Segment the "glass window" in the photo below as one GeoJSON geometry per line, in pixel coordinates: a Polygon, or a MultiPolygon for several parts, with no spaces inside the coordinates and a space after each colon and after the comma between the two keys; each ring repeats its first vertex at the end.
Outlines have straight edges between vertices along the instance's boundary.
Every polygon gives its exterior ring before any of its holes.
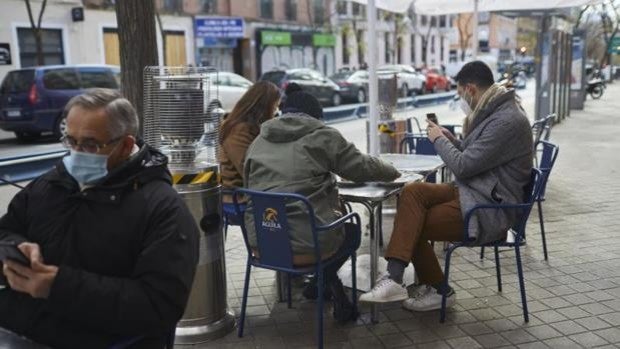
{"type": "MultiPolygon", "coordinates": [[[[62,39],[62,30],[58,29],[42,29],[42,43],[43,65],[60,65],[65,63],[62,39]]],[[[17,28],[18,42],[21,66],[24,67],[30,67],[39,65],[37,61],[36,44],[34,34],[30,28],[17,28]]]]}
{"type": "Polygon", "coordinates": [[[322,25],[325,21],[325,10],[323,2],[323,0],[313,0],[313,4],[314,20],[315,24],[320,25],[322,25]]]}
{"type": "Polygon", "coordinates": [[[79,81],[77,73],[75,69],[65,68],[60,69],[53,69],[45,71],[43,78],[43,81],[45,88],[53,90],[58,90],[79,89],[80,87],[79,81]]]}
{"type": "Polygon", "coordinates": [[[352,12],[354,16],[359,16],[363,14],[362,11],[362,6],[358,3],[353,3],[352,6],[352,12]]]}
{"type": "Polygon", "coordinates": [[[348,2],[343,0],[339,0],[337,3],[337,13],[340,15],[344,15],[348,14],[348,2]]]}
{"type": "Polygon", "coordinates": [[[287,21],[288,20],[294,21],[297,20],[297,0],[287,0],[286,3],[286,7],[285,9],[287,21]]]}
{"type": "Polygon", "coordinates": [[[230,74],[229,76],[229,80],[230,86],[248,88],[252,86],[252,82],[240,76],[234,74],[230,74]]]}
{"type": "Polygon", "coordinates": [[[432,17],[431,18],[430,26],[433,27],[437,27],[437,17],[434,16],[432,17]]]}
{"type": "Polygon", "coordinates": [[[421,18],[421,24],[422,26],[426,26],[428,22],[428,17],[426,15],[422,15],[421,18]]]}
{"type": "Polygon", "coordinates": [[[80,68],[79,71],[81,83],[82,88],[105,88],[118,89],[119,87],[114,76],[110,70],[106,69],[96,69],[80,68]]]}
{"type": "Polygon", "coordinates": [[[217,0],[203,0],[203,12],[209,14],[217,14],[217,0]]]}
{"type": "Polygon", "coordinates": [[[260,4],[260,14],[262,18],[271,19],[273,18],[273,1],[271,0],[259,0],[260,4]]]}
{"type": "Polygon", "coordinates": [[[277,85],[279,85],[281,81],[284,77],[286,73],[282,71],[274,71],[270,72],[264,73],[260,80],[264,80],[272,82],[276,84],[277,85]]]}
{"type": "Polygon", "coordinates": [[[34,82],[35,72],[31,69],[27,70],[22,70],[9,72],[5,78],[2,85],[1,90],[0,88],[1,93],[19,93],[28,92],[34,82]]]}
{"type": "Polygon", "coordinates": [[[309,74],[311,78],[311,79],[315,80],[319,80],[320,81],[324,79],[323,75],[320,73],[316,71],[310,71],[309,74]]]}

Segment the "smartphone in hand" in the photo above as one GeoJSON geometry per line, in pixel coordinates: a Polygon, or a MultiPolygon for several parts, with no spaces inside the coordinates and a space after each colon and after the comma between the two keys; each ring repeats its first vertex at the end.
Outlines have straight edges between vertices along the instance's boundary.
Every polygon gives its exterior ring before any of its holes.
{"type": "Polygon", "coordinates": [[[434,123],[434,124],[439,125],[437,115],[434,113],[427,113],[426,115],[427,119],[434,123]]]}
{"type": "Polygon", "coordinates": [[[0,241],[0,261],[10,260],[21,264],[25,266],[30,267],[30,261],[19,249],[16,242],[9,241],[9,242],[4,241],[0,241]]]}

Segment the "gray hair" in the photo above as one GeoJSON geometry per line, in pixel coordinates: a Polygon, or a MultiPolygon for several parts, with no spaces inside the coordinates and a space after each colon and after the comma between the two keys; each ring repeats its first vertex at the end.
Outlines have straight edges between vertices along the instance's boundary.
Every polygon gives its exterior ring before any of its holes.
{"type": "Polygon", "coordinates": [[[90,110],[94,110],[104,108],[109,120],[109,132],[111,137],[114,138],[126,135],[137,136],[139,126],[139,122],[137,114],[134,108],[128,100],[122,97],[118,91],[112,89],[98,88],[93,88],[80,95],[73,97],[67,104],[65,108],[65,116],[72,107],[77,106],[90,110]]]}

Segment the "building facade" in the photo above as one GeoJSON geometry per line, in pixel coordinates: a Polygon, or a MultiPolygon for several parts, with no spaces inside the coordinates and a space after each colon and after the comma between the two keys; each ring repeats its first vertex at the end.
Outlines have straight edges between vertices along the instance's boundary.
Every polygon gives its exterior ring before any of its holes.
{"type": "MultiPolygon", "coordinates": [[[[480,12],[478,15],[478,53],[481,55],[493,56],[499,62],[511,61],[515,59],[515,55],[517,48],[517,20],[515,19],[487,12],[480,12]]],[[[453,26],[450,43],[450,61],[454,62],[466,60],[472,56],[473,52],[473,13],[465,13],[453,16],[453,26]]]]}
{"type": "MultiPolygon", "coordinates": [[[[365,65],[368,55],[366,42],[377,39],[379,49],[377,55],[379,64],[407,64],[415,66],[442,66],[449,60],[451,21],[447,16],[423,16],[410,12],[400,15],[378,10],[378,32],[375,38],[368,37],[365,6],[345,0],[155,0],[162,28],[156,23],[159,64],[171,66],[186,65],[210,65],[224,71],[232,71],[255,81],[264,72],[275,69],[311,67],[329,76],[342,67],[356,68],[365,65]]],[[[48,0],[42,19],[44,64],[120,64],[119,44],[114,6],[115,0],[48,0]],[[83,14],[83,18],[76,18],[73,13],[78,8],[83,14]]],[[[0,65],[0,79],[10,70],[36,65],[36,47],[25,2],[21,0],[1,0],[0,5],[0,47],[10,50],[10,64],[0,65]]],[[[31,0],[34,19],[38,18],[42,0],[31,0]]]]}
{"type": "MultiPolygon", "coordinates": [[[[83,2],[78,0],[48,0],[41,22],[42,34],[42,48],[45,65],[60,64],[112,64],[117,66],[120,62],[116,18],[112,3],[106,0],[92,0],[83,2]],[[83,20],[75,20],[71,12],[76,8],[83,8],[83,20]]],[[[8,45],[11,58],[10,64],[0,65],[0,78],[3,78],[7,71],[36,65],[36,46],[24,0],[1,0],[0,5],[0,42],[8,45]]],[[[191,17],[162,14],[161,18],[166,40],[166,52],[162,51],[162,36],[157,34],[160,63],[166,58],[168,65],[179,65],[194,64],[193,24],[191,17]]],[[[41,6],[41,1],[31,0],[33,16],[37,20],[41,6]]]]}
{"type": "Polygon", "coordinates": [[[377,61],[379,65],[388,64],[405,64],[417,67],[446,65],[449,58],[451,23],[448,16],[425,16],[414,13],[412,9],[404,14],[396,14],[377,10],[377,33],[375,38],[368,37],[366,6],[349,1],[339,0],[332,3],[332,25],[335,29],[336,41],[336,51],[335,55],[337,68],[357,68],[364,65],[367,61],[367,41],[376,39],[378,46],[377,61]]]}

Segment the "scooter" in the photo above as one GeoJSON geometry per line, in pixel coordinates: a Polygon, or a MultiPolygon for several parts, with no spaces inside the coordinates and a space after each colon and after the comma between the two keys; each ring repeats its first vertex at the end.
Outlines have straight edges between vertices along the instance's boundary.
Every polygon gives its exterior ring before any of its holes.
{"type": "Polygon", "coordinates": [[[595,78],[588,81],[586,89],[586,93],[589,93],[593,99],[598,99],[603,95],[604,89],[604,81],[599,78],[595,78]]]}

